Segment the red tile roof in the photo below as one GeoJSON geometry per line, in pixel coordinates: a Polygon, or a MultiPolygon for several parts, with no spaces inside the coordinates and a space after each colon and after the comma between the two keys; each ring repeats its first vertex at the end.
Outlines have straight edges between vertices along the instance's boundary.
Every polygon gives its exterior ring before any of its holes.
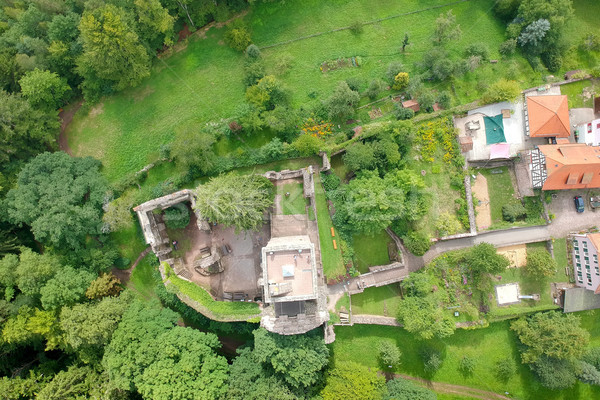
{"type": "Polygon", "coordinates": [[[541,96],[527,96],[527,107],[529,123],[530,137],[568,137],[570,133],[569,117],[567,95],[543,95],[541,96]]]}
{"type": "Polygon", "coordinates": [[[595,147],[584,144],[558,144],[554,145],[542,145],[538,146],[540,150],[544,155],[546,159],[546,166],[547,178],[542,188],[544,190],[578,189],[583,188],[600,188],[600,146],[595,147]]]}

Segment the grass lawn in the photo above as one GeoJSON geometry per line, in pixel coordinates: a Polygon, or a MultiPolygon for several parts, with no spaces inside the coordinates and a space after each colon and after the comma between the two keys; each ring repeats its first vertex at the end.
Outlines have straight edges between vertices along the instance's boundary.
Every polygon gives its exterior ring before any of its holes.
{"type": "Polygon", "coordinates": [[[315,187],[315,196],[320,243],[321,257],[325,276],[329,279],[333,279],[341,275],[345,275],[346,271],[342,258],[340,247],[334,250],[333,243],[333,239],[331,236],[331,229],[333,226],[329,212],[324,190],[322,186],[319,173],[314,173],[315,187]]]}
{"type": "Polygon", "coordinates": [[[353,314],[368,314],[395,317],[401,302],[399,285],[397,284],[386,285],[386,286],[366,288],[364,292],[351,296],[353,314]]]}
{"type": "Polygon", "coordinates": [[[558,268],[563,270],[568,265],[567,258],[567,253],[566,238],[562,238],[560,239],[554,239],[553,245],[554,257],[558,265],[558,268]]]}
{"type": "Polygon", "coordinates": [[[277,186],[277,194],[281,195],[281,201],[282,211],[284,215],[306,214],[306,200],[303,196],[303,183],[289,183],[287,184],[277,186]],[[289,196],[285,194],[289,192],[289,196]]]}
{"type": "MultiPolygon", "coordinates": [[[[427,346],[438,349],[441,353],[443,361],[442,367],[429,379],[436,381],[462,385],[500,393],[507,391],[515,398],[532,400],[539,399],[585,399],[600,398],[600,388],[578,382],[573,388],[555,392],[547,390],[540,385],[527,366],[521,364],[516,335],[509,328],[510,322],[505,321],[490,324],[488,328],[472,330],[457,330],[455,334],[443,340],[420,341],[402,328],[370,325],[357,325],[350,327],[335,326],[336,340],[332,345],[334,362],[353,361],[369,367],[379,368],[377,347],[380,341],[388,341],[396,344],[402,352],[401,365],[397,367],[396,372],[425,377],[420,351],[427,346]],[[496,363],[503,358],[511,358],[517,367],[517,373],[505,383],[495,376],[496,363]],[[472,375],[466,376],[459,372],[459,362],[464,355],[476,359],[475,369],[472,375]]],[[[591,343],[596,346],[600,340],[600,312],[596,311],[580,313],[582,317],[582,325],[595,337],[591,343]]]]}
{"type": "Polygon", "coordinates": [[[110,237],[114,243],[117,243],[120,256],[129,259],[130,263],[127,267],[128,269],[134,261],[135,261],[142,251],[144,251],[148,245],[144,242],[143,234],[140,226],[136,217],[127,229],[125,229],[115,232],[110,232],[110,237]]]}
{"type": "Polygon", "coordinates": [[[575,82],[563,85],[560,86],[561,94],[568,96],[568,103],[569,109],[574,108],[593,107],[593,95],[588,99],[584,99],[582,94],[584,88],[590,88],[595,91],[591,81],[589,80],[583,80],[581,81],[575,82]]]}
{"type": "Polygon", "coordinates": [[[506,204],[517,202],[515,191],[508,168],[509,167],[498,167],[500,168],[484,169],[477,170],[487,179],[488,191],[490,202],[492,224],[503,222],[502,211],[502,206],[506,204]]]}
{"type": "Polygon", "coordinates": [[[155,296],[154,288],[158,283],[154,277],[153,273],[156,267],[154,267],[148,263],[149,256],[146,256],[133,270],[130,277],[129,285],[133,288],[135,293],[139,294],[146,299],[148,299],[155,296]]]}
{"type": "Polygon", "coordinates": [[[389,264],[390,260],[388,253],[388,243],[392,243],[392,240],[385,230],[383,230],[374,236],[370,236],[362,234],[353,236],[352,246],[355,252],[354,260],[354,264],[360,273],[365,273],[369,271],[369,267],[374,266],[389,264]]]}
{"type": "Polygon", "coordinates": [[[345,181],[347,175],[349,171],[349,170],[344,163],[342,158],[342,154],[339,154],[332,157],[331,158],[331,166],[334,173],[343,181],[345,181]]]}

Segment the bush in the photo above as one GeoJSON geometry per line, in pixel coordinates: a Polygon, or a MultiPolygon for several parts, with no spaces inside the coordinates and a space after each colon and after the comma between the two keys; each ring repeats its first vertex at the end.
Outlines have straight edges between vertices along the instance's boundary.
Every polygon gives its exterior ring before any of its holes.
{"type": "Polygon", "coordinates": [[[600,386],[600,372],[592,365],[584,361],[580,361],[580,372],[578,373],[578,377],[582,382],[593,385],[600,386]]]}
{"type": "Polygon", "coordinates": [[[253,59],[257,59],[261,57],[262,55],[260,50],[257,45],[251,44],[246,48],[245,53],[247,57],[253,59]]]}
{"type": "Polygon", "coordinates": [[[415,114],[413,110],[409,108],[403,108],[401,104],[397,103],[395,106],[395,110],[394,112],[396,119],[401,120],[405,120],[413,118],[415,114]]]}
{"type": "Polygon", "coordinates": [[[181,229],[186,228],[190,221],[190,215],[188,207],[184,204],[180,203],[173,206],[164,210],[163,218],[165,223],[168,228],[173,229],[181,229]]]}
{"type": "Polygon", "coordinates": [[[474,371],[476,365],[476,361],[472,358],[467,356],[463,356],[459,363],[459,371],[465,375],[472,375],[474,371]]]}
{"type": "Polygon", "coordinates": [[[433,111],[433,105],[435,101],[435,97],[431,91],[427,90],[422,92],[418,95],[417,99],[419,103],[421,112],[422,111],[431,112],[433,111]]]}
{"type": "Polygon", "coordinates": [[[402,354],[396,345],[391,343],[387,341],[381,341],[378,346],[379,354],[379,358],[381,365],[385,368],[392,367],[392,368],[396,366],[400,363],[400,359],[402,354]]]}
{"type": "Polygon", "coordinates": [[[288,71],[291,66],[293,61],[293,57],[291,55],[287,54],[281,54],[275,59],[274,66],[275,70],[278,75],[283,75],[288,71]]]}
{"type": "Polygon", "coordinates": [[[375,79],[370,82],[368,89],[367,87],[366,94],[371,100],[375,100],[376,98],[382,90],[383,86],[380,80],[379,79],[375,79]]]}
{"type": "Polygon", "coordinates": [[[442,360],[439,352],[433,349],[427,349],[423,352],[422,356],[424,364],[424,370],[426,374],[431,375],[438,371],[442,364],[442,360]]]}
{"type": "Polygon", "coordinates": [[[519,84],[515,81],[510,81],[503,79],[501,79],[489,87],[482,97],[482,101],[484,104],[488,104],[506,101],[512,102],[517,100],[517,99],[521,94],[521,90],[519,84]]]}
{"type": "Polygon", "coordinates": [[[357,92],[360,92],[362,88],[364,83],[363,79],[362,79],[358,77],[350,77],[345,80],[345,81],[350,89],[357,92]]]}
{"type": "Polygon", "coordinates": [[[431,246],[431,242],[429,236],[425,233],[418,231],[413,231],[403,238],[404,244],[407,250],[413,254],[417,256],[422,256],[428,251],[431,246]]]}
{"type": "Polygon", "coordinates": [[[525,207],[520,203],[512,203],[503,205],[502,210],[503,220],[510,222],[514,222],[526,218],[527,214],[525,207]]]}
{"type": "Polygon", "coordinates": [[[386,77],[389,84],[392,85],[395,83],[395,79],[398,74],[404,70],[404,65],[400,62],[393,62],[388,65],[388,67],[386,73],[386,77]]]}
{"type": "Polygon", "coordinates": [[[354,21],[349,27],[349,29],[353,34],[357,35],[363,32],[363,24],[359,21],[354,21]]]}
{"type": "Polygon", "coordinates": [[[253,60],[250,62],[246,62],[244,66],[244,76],[243,83],[248,87],[257,84],[259,80],[265,76],[265,68],[264,63],[260,60],[253,60]]]}
{"type": "Polygon", "coordinates": [[[243,51],[249,46],[251,42],[251,38],[249,33],[245,27],[237,27],[229,30],[225,35],[225,43],[232,48],[239,51],[243,51]]]}
{"type": "Polygon", "coordinates": [[[383,400],[437,400],[437,394],[410,381],[400,378],[396,378],[387,382],[387,393],[383,395],[383,400]]]}
{"type": "Polygon", "coordinates": [[[335,190],[340,186],[341,181],[339,177],[334,173],[328,173],[330,174],[322,173],[321,172],[321,176],[322,184],[326,192],[330,191],[335,190]]]}
{"type": "Polygon", "coordinates": [[[394,82],[392,86],[393,90],[401,90],[407,87],[409,82],[409,74],[406,72],[399,72],[394,78],[394,82]]]}
{"type": "Polygon", "coordinates": [[[114,263],[115,267],[121,270],[124,270],[129,268],[129,264],[131,263],[130,259],[129,259],[125,257],[120,257],[116,259],[114,263]]]}
{"type": "Polygon", "coordinates": [[[551,49],[542,53],[541,58],[543,63],[551,73],[560,70],[563,61],[562,56],[557,49],[551,49]]]}
{"type": "Polygon", "coordinates": [[[451,107],[451,103],[452,101],[450,93],[447,91],[443,91],[438,94],[437,101],[439,106],[444,109],[447,109],[451,107]]]}
{"type": "Polygon", "coordinates": [[[489,60],[489,50],[487,46],[485,44],[481,43],[473,43],[468,46],[467,47],[465,51],[467,56],[479,56],[482,61],[486,61],[489,60]]]}
{"type": "Polygon", "coordinates": [[[506,382],[515,374],[516,370],[514,363],[510,358],[505,358],[497,362],[496,367],[496,375],[500,381],[506,382]]]}
{"type": "Polygon", "coordinates": [[[462,228],[462,224],[455,215],[445,212],[440,214],[436,222],[436,228],[438,232],[441,237],[451,235],[457,234],[462,228]]]}
{"type": "Polygon", "coordinates": [[[301,156],[309,156],[316,155],[320,149],[322,142],[320,139],[309,134],[302,134],[291,144],[294,149],[298,151],[301,156]]]}
{"type": "Polygon", "coordinates": [[[555,274],[558,268],[556,261],[552,257],[550,253],[544,249],[535,249],[527,252],[527,259],[525,268],[525,272],[531,276],[538,277],[538,278],[549,277],[555,274]]]}

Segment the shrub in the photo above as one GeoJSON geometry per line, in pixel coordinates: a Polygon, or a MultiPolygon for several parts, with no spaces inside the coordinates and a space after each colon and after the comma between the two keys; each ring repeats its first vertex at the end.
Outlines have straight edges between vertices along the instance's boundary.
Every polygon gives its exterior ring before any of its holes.
{"type": "Polygon", "coordinates": [[[517,44],[517,40],[513,38],[514,39],[509,39],[500,44],[499,51],[499,53],[503,56],[508,56],[512,55],[515,52],[517,44]]]}
{"type": "Polygon", "coordinates": [[[249,46],[251,42],[251,38],[249,33],[245,27],[237,27],[229,30],[225,35],[225,41],[227,45],[234,49],[239,51],[243,51],[249,46]]]}
{"type": "Polygon", "coordinates": [[[427,349],[423,352],[422,356],[424,364],[424,370],[426,374],[431,375],[438,371],[442,364],[441,354],[437,351],[432,349],[427,349]]]}
{"type": "Polygon", "coordinates": [[[498,361],[496,365],[496,374],[499,379],[504,382],[508,381],[511,377],[515,374],[516,370],[514,363],[510,358],[505,358],[498,361]]]}
{"type": "Polygon", "coordinates": [[[431,91],[427,90],[420,93],[417,97],[418,101],[420,105],[420,110],[428,112],[432,112],[433,110],[433,105],[435,101],[435,97],[431,91]]]}
{"type": "Polygon", "coordinates": [[[472,358],[467,356],[463,356],[459,363],[459,370],[465,375],[472,375],[474,371],[476,365],[476,361],[472,358]]]}
{"type": "Polygon", "coordinates": [[[325,191],[329,191],[336,190],[340,185],[341,181],[339,177],[334,173],[324,174],[326,173],[321,173],[321,177],[323,188],[324,186],[325,191]]]}
{"type": "Polygon", "coordinates": [[[251,44],[246,48],[245,53],[247,57],[253,59],[257,59],[261,57],[262,55],[260,50],[257,45],[251,44]]]}
{"type": "Polygon", "coordinates": [[[409,74],[406,72],[399,72],[394,78],[394,82],[392,86],[393,90],[401,90],[408,86],[409,80],[409,74]]]}
{"type": "Polygon", "coordinates": [[[379,79],[375,79],[370,82],[368,89],[367,87],[366,94],[371,100],[375,100],[376,98],[382,90],[383,86],[380,80],[379,79]]]}
{"type": "Polygon", "coordinates": [[[357,35],[363,32],[363,24],[359,21],[354,21],[349,27],[349,29],[353,34],[357,35]]]}
{"type": "Polygon", "coordinates": [[[281,54],[275,59],[274,66],[275,70],[278,75],[283,75],[288,71],[291,66],[293,61],[293,57],[291,55],[287,54],[281,54]]]}
{"type": "Polygon", "coordinates": [[[510,81],[503,79],[501,79],[489,87],[482,97],[482,101],[484,104],[488,104],[506,101],[514,101],[520,96],[521,92],[519,84],[515,81],[510,81]]]}
{"type": "Polygon", "coordinates": [[[578,377],[582,382],[598,386],[600,385],[600,372],[592,365],[584,361],[580,361],[580,372],[578,373],[578,377]]]}
{"type": "Polygon", "coordinates": [[[487,46],[483,43],[473,43],[468,46],[467,47],[465,51],[467,56],[479,56],[482,61],[486,61],[489,60],[489,50],[487,46]]]}
{"type": "Polygon", "coordinates": [[[462,229],[462,225],[456,216],[447,212],[443,212],[437,219],[436,224],[436,228],[440,236],[444,236],[453,235],[457,233],[462,229]]]}
{"type": "Polygon", "coordinates": [[[189,224],[190,220],[189,208],[185,205],[180,203],[173,206],[164,210],[163,218],[166,225],[168,227],[171,229],[183,229],[189,224]]]}
{"type": "Polygon", "coordinates": [[[444,109],[447,109],[451,107],[451,102],[452,102],[450,93],[447,91],[443,91],[438,94],[437,101],[439,106],[444,109]]]}
{"type": "Polygon", "coordinates": [[[395,110],[394,112],[396,119],[401,120],[405,120],[413,118],[415,114],[413,110],[409,108],[405,108],[400,104],[396,104],[395,106],[395,110]]]}
{"type": "Polygon", "coordinates": [[[318,138],[309,134],[301,134],[292,144],[293,148],[298,151],[301,156],[309,156],[317,154],[321,147],[322,141],[318,138]]]}
{"type": "Polygon", "coordinates": [[[520,203],[512,203],[503,205],[502,210],[503,220],[510,222],[514,222],[518,220],[524,219],[527,215],[525,207],[520,203]]]}
{"type": "Polygon", "coordinates": [[[393,62],[388,65],[388,67],[386,73],[386,78],[390,85],[392,85],[395,83],[395,79],[398,74],[404,70],[404,65],[400,62],[393,62]]]}
{"type": "Polygon", "coordinates": [[[127,269],[128,269],[129,264],[131,263],[130,259],[129,259],[125,257],[118,257],[114,263],[115,267],[122,270],[127,269]]]}
{"type": "Polygon", "coordinates": [[[345,81],[350,89],[357,92],[360,92],[362,88],[364,83],[363,79],[362,79],[358,77],[350,77],[345,80],[345,81]]]}
{"type": "Polygon", "coordinates": [[[542,61],[547,68],[550,72],[555,72],[561,69],[563,60],[561,55],[558,49],[549,49],[551,50],[544,51],[541,56],[542,61]]]}
{"type": "Polygon", "coordinates": [[[391,343],[387,341],[381,341],[378,346],[379,354],[379,359],[383,367],[395,367],[400,363],[400,359],[402,354],[396,345],[391,343]]]}
{"type": "Polygon", "coordinates": [[[423,256],[431,246],[431,242],[429,236],[425,233],[418,231],[413,231],[403,238],[406,249],[413,254],[419,256],[423,256]]]}

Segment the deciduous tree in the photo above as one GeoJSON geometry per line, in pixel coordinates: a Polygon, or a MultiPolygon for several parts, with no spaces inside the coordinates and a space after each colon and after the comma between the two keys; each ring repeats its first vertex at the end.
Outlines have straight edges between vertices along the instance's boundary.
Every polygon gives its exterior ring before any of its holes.
{"type": "Polygon", "coordinates": [[[558,269],[558,265],[550,253],[544,249],[536,249],[527,252],[527,259],[525,267],[525,271],[530,275],[539,278],[548,277],[554,275],[558,269]]]}
{"type": "Polygon", "coordinates": [[[83,299],[86,291],[90,284],[95,278],[94,274],[85,270],[76,270],[71,267],[63,267],[53,278],[49,279],[47,283],[40,289],[41,299],[41,303],[46,310],[54,310],[59,309],[64,306],[70,306],[78,302],[83,299]]]}
{"type": "Polygon", "coordinates": [[[376,400],[380,399],[385,389],[385,381],[383,377],[378,375],[376,371],[354,362],[341,362],[336,364],[334,368],[327,373],[326,384],[321,394],[324,400],[345,400],[349,399],[362,400],[376,400]]]}
{"type": "Polygon", "coordinates": [[[42,108],[50,110],[55,110],[63,104],[66,96],[70,90],[70,88],[64,79],[60,78],[58,74],[45,70],[34,69],[36,70],[28,72],[20,79],[19,83],[23,94],[32,105],[37,108],[42,108]]]}
{"type": "Polygon", "coordinates": [[[252,230],[257,229],[262,225],[264,212],[273,205],[273,185],[267,178],[257,175],[249,175],[245,176],[229,174],[213,178],[207,183],[199,186],[196,190],[197,197],[196,210],[205,218],[212,222],[223,224],[227,226],[235,226],[237,230],[252,230]]]}
{"type": "Polygon", "coordinates": [[[426,297],[408,297],[403,301],[398,313],[398,319],[404,326],[406,330],[416,335],[418,338],[427,340],[434,337],[443,338],[453,334],[455,327],[454,321],[440,308],[434,296],[431,295],[426,297]]]}
{"type": "Polygon", "coordinates": [[[92,158],[74,158],[62,152],[41,154],[27,164],[18,175],[18,186],[7,193],[8,218],[12,223],[29,225],[37,240],[60,248],[78,249],[83,246],[87,235],[94,235],[100,233],[102,205],[107,185],[99,171],[100,163],[92,158]]]}
{"type": "Polygon", "coordinates": [[[351,116],[354,112],[354,108],[358,103],[360,99],[359,93],[351,90],[346,82],[342,81],[338,85],[331,96],[327,101],[327,108],[330,119],[343,119],[351,116]]]}

